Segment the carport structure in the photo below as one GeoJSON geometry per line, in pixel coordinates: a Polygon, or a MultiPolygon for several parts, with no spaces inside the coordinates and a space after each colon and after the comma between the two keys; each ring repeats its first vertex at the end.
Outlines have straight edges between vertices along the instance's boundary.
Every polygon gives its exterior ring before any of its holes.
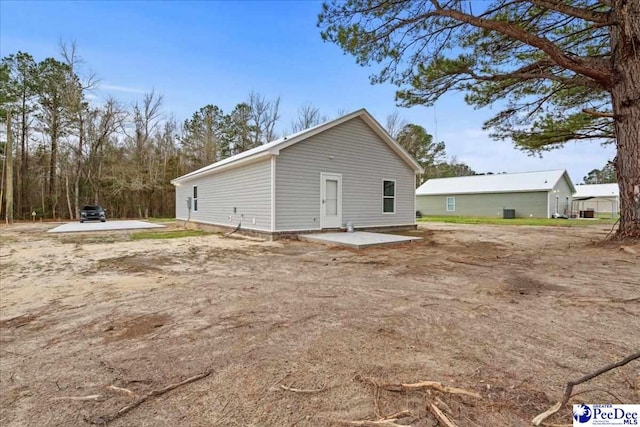
{"type": "Polygon", "coordinates": [[[598,184],[576,185],[576,192],[573,197],[571,213],[577,217],[585,217],[585,213],[589,213],[611,214],[612,219],[619,212],[619,190],[617,182],[612,184],[598,184]]]}

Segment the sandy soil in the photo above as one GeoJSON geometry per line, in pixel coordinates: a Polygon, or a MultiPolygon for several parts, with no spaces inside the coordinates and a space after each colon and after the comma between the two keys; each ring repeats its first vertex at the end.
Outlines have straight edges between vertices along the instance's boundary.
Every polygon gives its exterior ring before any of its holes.
{"type": "MultiPolygon", "coordinates": [[[[441,426],[426,405],[434,401],[459,426],[523,426],[560,398],[565,383],[640,349],[640,244],[620,251],[620,244],[598,244],[608,230],[599,227],[561,228],[428,224],[415,233],[425,238],[422,242],[357,251],[294,241],[266,242],[213,235],[166,240],[128,241],[128,233],[49,235],[43,232],[54,225],[30,224],[0,227],[0,426],[85,425],[117,411],[145,394],[211,369],[210,376],[152,398],[110,423],[117,426],[304,425],[340,425],[344,421],[375,420],[400,411],[410,411],[396,423],[419,426],[441,426]],[[482,398],[424,391],[389,391],[375,384],[425,381],[433,380],[480,393],[482,398]],[[321,392],[305,393],[284,390],[279,385],[321,392]],[[92,401],[74,399],[94,395],[92,401]]],[[[593,403],[640,402],[640,363],[634,362],[578,387],[574,400],[593,403]]],[[[564,408],[551,422],[570,423],[570,410],[564,408]]]]}

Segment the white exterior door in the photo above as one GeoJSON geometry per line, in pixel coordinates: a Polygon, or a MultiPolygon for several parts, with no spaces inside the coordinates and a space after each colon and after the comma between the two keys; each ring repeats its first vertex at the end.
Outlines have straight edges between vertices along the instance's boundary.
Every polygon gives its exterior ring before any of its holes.
{"type": "Polygon", "coordinates": [[[321,205],[320,222],[321,228],[340,228],[342,225],[342,174],[321,173],[321,205]]]}

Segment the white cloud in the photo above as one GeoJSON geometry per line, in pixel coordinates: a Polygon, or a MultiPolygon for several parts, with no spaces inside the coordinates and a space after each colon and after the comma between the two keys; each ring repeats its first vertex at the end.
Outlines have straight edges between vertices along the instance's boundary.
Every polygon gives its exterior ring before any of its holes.
{"type": "Polygon", "coordinates": [[[490,138],[486,132],[476,128],[467,128],[455,131],[447,130],[439,139],[445,141],[448,155],[455,155],[459,161],[467,163],[471,168],[478,172],[518,172],[557,169],[567,169],[575,183],[579,183],[590,170],[603,167],[615,154],[615,147],[611,145],[603,146],[597,142],[584,141],[566,144],[563,148],[541,153],[541,156],[531,156],[524,152],[515,148],[510,141],[497,141],[490,138]]]}
{"type": "Polygon", "coordinates": [[[103,91],[108,91],[121,92],[135,94],[143,94],[149,91],[142,89],[129,87],[125,86],[106,84],[100,84],[99,89],[103,91]]]}

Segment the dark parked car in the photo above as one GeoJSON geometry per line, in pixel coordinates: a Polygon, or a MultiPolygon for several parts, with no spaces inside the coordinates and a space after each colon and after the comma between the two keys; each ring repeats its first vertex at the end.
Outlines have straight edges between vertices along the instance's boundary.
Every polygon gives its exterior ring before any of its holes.
{"type": "Polygon", "coordinates": [[[106,213],[104,209],[100,206],[94,205],[87,205],[83,206],[80,212],[80,222],[82,223],[85,221],[95,220],[99,220],[102,222],[106,222],[106,213]]]}

